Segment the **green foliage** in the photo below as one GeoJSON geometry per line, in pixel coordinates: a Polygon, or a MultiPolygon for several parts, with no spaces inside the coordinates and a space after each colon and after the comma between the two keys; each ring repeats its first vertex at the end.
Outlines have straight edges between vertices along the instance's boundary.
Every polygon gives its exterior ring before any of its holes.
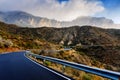
{"type": "Polygon", "coordinates": [[[46,66],[50,66],[51,64],[51,62],[50,61],[46,61],[44,62],[46,66]]]}
{"type": "Polygon", "coordinates": [[[84,80],[92,80],[92,76],[88,74],[84,74],[82,78],[84,80]]]}
{"type": "Polygon", "coordinates": [[[77,52],[81,55],[85,55],[85,53],[83,52],[77,52]]]}

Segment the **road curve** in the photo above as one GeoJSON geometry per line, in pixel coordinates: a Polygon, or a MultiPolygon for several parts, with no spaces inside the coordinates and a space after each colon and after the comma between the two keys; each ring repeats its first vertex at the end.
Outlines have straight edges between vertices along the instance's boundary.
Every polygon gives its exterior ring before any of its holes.
{"type": "Polygon", "coordinates": [[[63,75],[52,70],[48,68],[43,66],[43,65],[38,64],[33,61],[32,61],[29,59],[23,54],[25,54],[25,50],[24,52],[16,52],[5,54],[1,54],[0,57],[0,80],[73,80],[63,75]]]}

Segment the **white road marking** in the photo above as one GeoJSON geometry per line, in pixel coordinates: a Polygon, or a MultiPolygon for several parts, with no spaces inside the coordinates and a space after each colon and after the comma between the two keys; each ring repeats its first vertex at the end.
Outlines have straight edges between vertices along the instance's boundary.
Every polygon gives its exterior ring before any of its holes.
{"type": "Polygon", "coordinates": [[[71,79],[58,73],[42,65],[41,65],[38,63],[25,56],[25,53],[24,55],[25,57],[34,63],[44,68],[45,69],[46,69],[51,72],[58,75],[59,76],[60,76],[68,80],[72,80],[71,79]]]}

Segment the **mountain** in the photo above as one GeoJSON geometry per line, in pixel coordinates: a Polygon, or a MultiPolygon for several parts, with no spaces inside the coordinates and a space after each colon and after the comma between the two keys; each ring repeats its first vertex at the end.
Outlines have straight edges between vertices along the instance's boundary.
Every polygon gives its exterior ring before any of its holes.
{"type": "Polygon", "coordinates": [[[55,48],[56,50],[56,45],[58,46],[59,44],[63,46],[64,45],[69,45],[76,46],[75,49],[76,51],[80,52],[82,51],[81,55],[86,55],[93,60],[94,60],[94,64],[99,65],[95,62],[97,61],[101,61],[99,62],[104,63],[110,66],[111,69],[111,65],[115,67],[118,67],[120,71],[120,61],[119,63],[120,55],[120,29],[107,29],[99,28],[92,26],[75,26],[63,28],[44,27],[36,28],[29,28],[19,27],[15,25],[7,24],[0,22],[0,49],[6,47],[12,47],[10,46],[17,48],[15,47],[22,49],[50,49],[55,48]],[[81,46],[83,47],[78,47],[81,46]]]}
{"type": "Polygon", "coordinates": [[[22,39],[41,39],[46,40],[46,41],[55,43],[63,45],[73,45],[73,46],[78,44],[87,45],[119,45],[120,41],[120,34],[118,34],[120,31],[119,29],[115,30],[116,29],[105,29],[89,26],[76,26],[64,28],[57,28],[49,27],[33,28],[24,28],[18,27],[14,25],[10,25],[0,22],[0,26],[1,34],[4,33],[8,35],[6,36],[11,36],[9,37],[13,39],[17,37],[17,36],[20,37],[22,39]],[[2,25],[4,25],[4,27],[1,26],[2,25]]]}
{"type": "Polygon", "coordinates": [[[48,26],[48,27],[51,26],[58,26],[59,28],[57,21],[48,19],[47,18],[37,17],[25,12],[19,11],[12,11],[8,12],[0,12],[0,21],[10,24],[14,24],[25,27],[35,27],[48,26]]]}
{"type": "Polygon", "coordinates": [[[104,18],[106,17],[94,17],[86,16],[82,16],[84,17],[79,17],[76,19],[72,21],[68,22],[61,23],[64,24],[61,26],[69,26],[80,25],[78,26],[88,25],[100,27],[105,28],[110,28],[114,27],[119,28],[120,25],[114,24],[114,23],[112,20],[108,19],[104,18]]]}
{"type": "Polygon", "coordinates": [[[77,25],[79,26],[88,25],[101,27],[106,28],[111,28],[115,27],[113,28],[119,28],[120,30],[120,25],[118,24],[114,24],[114,22],[112,20],[104,18],[105,17],[94,17],[86,16],[80,17],[72,21],[59,21],[51,19],[49,19],[41,17],[34,16],[31,14],[25,12],[19,11],[11,11],[9,12],[0,12],[0,21],[10,24],[14,24],[24,27],[41,27],[45,26],[48,27],[58,27],[56,28],[67,27],[77,25]]]}
{"type": "Polygon", "coordinates": [[[120,29],[108,29],[107,32],[112,35],[116,37],[120,40],[120,29]]]}
{"type": "Polygon", "coordinates": [[[105,32],[107,31],[103,29],[90,26],[81,26],[83,27],[77,26],[73,26],[75,27],[63,28],[45,28],[47,27],[39,28],[37,30],[37,35],[38,33],[40,37],[40,34],[42,38],[48,41],[53,42],[60,44],[67,45],[75,45],[79,44],[88,45],[116,45],[120,42],[119,41],[118,37],[113,35],[113,34],[108,33],[110,32],[105,32]]]}

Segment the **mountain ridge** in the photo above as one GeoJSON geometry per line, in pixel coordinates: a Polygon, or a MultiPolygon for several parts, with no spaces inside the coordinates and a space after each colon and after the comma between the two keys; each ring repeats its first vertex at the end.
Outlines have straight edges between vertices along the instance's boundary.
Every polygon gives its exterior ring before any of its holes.
{"type": "Polygon", "coordinates": [[[113,28],[113,27],[117,29],[117,28],[120,29],[120,25],[118,24],[114,24],[114,22],[112,20],[108,19],[107,19],[104,17],[94,17],[86,16],[80,17],[74,20],[70,21],[58,21],[53,19],[49,19],[42,17],[35,16],[31,14],[25,12],[19,11],[11,11],[9,12],[0,12],[0,21],[10,24],[15,24],[19,26],[26,27],[44,27],[42,26],[51,27],[55,27],[59,28],[63,27],[76,26],[74,25],[81,26],[88,25],[101,27],[104,28],[113,28]]]}
{"type": "Polygon", "coordinates": [[[107,29],[99,28],[91,26],[75,26],[63,28],[46,27],[34,28],[26,28],[20,27],[13,25],[11,25],[0,22],[1,25],[5,25],[4,27],[0,27],[1,32],[5,32],[9,34],[12,34],[11,38],[12,36],[13,38],[17,36],[19,36],[24,39],[24,38],[27,39],[28,37],[26,36],[29,36],[29,40],[30,39],[43,39],[47,41],[52,42],[59,44],[66,45],[75,45],[79,44],[86,45],[116,45],[120,43],[119,41],[120,39],[120,34],[118,34],[120,31],[120,29],[117,30],[113,29],[114,30],[110,29],[107,29]]]}

